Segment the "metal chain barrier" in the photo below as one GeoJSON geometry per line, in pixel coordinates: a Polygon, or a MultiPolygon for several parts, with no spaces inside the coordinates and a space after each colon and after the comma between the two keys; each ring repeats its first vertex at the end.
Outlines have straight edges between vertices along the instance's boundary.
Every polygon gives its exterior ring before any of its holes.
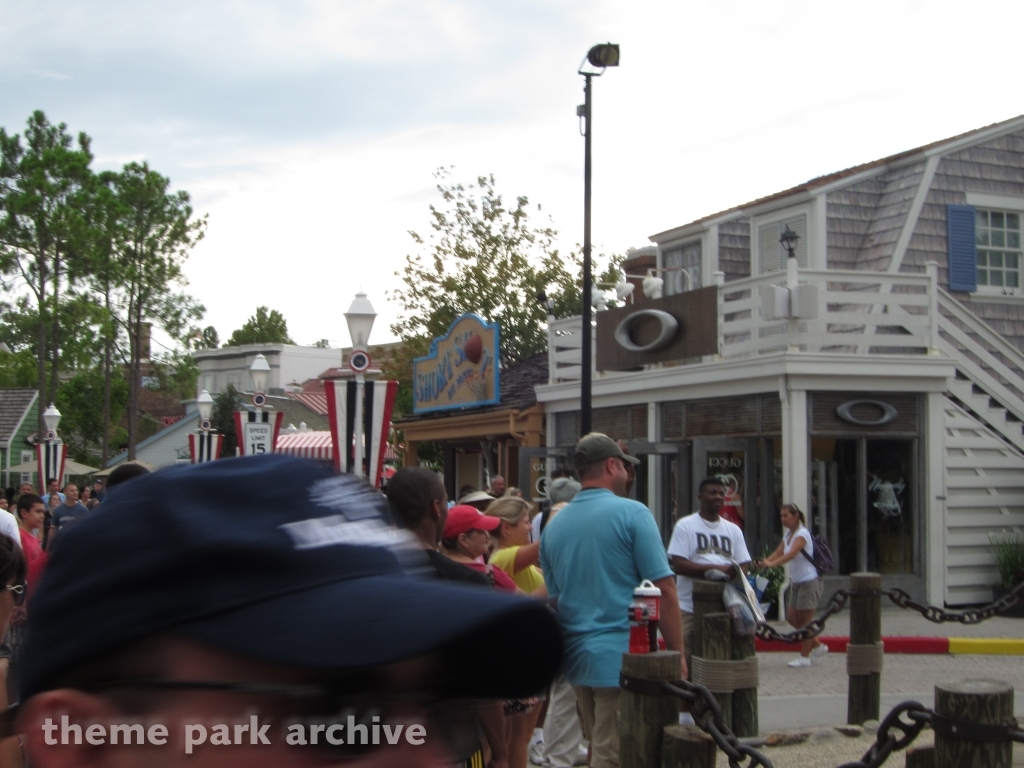
{"type": "Polygon", "coordinates": [[[875,741],[859,761],[844,764],[838,768],[879,768],[894,751],[902,750],[911,744],[925,726],[930,723],[932,712],[917,701],[906,701],[893,708],[880,724],[875,741]],[[899,737],[892,733],[894,730],[902,733],[899,737]],[[907,716],[908,722],[901,719],[903,715],[907,716]]]}
{"type": "MultiPolygon", "coordinates": [[[[977,624],[987,619],[1000,614],[1024,601],[1024,582],[1001,599],[983,607],[962,612],[948,611],[939,607],[915,601],[910,594],[899,588],[894,588],[880,591],[881,595],[887,597],[899,608],[916,610],[926,619],[934,623],[956,622],[967,625],[977,624]]],[[[767,623],[759,623],[756,628],[756,637],[764,641],[776,641],[793,644],[816,637],[824,630],[827,620],[832,616],[845,608],[849,598],[854,593],[849,590],[841,589],[833,593],[821,614],[804,628],[783,634],[767,623]]]]}
{"type": "MultiPolygon", "coordinates": [[[[938,732],[966,739],[994,742],[1012,741],[1024,744],[1024,731],[1015,724],[993,725],[953,721],[943,717],[916,701],[905,701],[893,708],[880,723],[874,742],[859,761],[845,763],[837,768],[880,768],[891,754],[909,747],[926,726],[938,732]]],[[[731,768],[775,768],[770,759],[759,751],[742,743],[725,723],[722,711],[712,692],[706,687],[684,680],[673,682],[655,682],[620,674],[621,688],[645,695],[671,695],[689,703],[695,725],[710,736],[727,758],[731,768]]]]}
{"type": "Polygon", "coordinates": [[[977,624],[993,616],[1000,614],[1024,600],[1024,582],[1011,592],[999,600],[977,609],[960,612],[947,611],[939,607],[921,603],[916,601],[904,590],[897,588],[882,591],[882,595],[887,597],[900,608],[907,608],[918,611],[924,618],[934,623],[956,622],[967,625],[977,624]]]}
{"type": "Polygon", "coordinates": [[[717,700],[708,688],[685,680],[681,680],[673,683],[660,683],[662,691],[690,703],[690,712],[696,726],[712,737],[719,749],[727,756],[730,768],[774,768],[773,763],[764,755],[752,747],[742,744],[725,723],[723,713],[717,700]]]}
{"type": "Polygon", "coordinates": [[[827,620],[833,615],[844,609],[850,597],[853,593],[849,590],[841,589],[833,593],[829,599],[823,612],[812,621],[804,628],[787,633],[781,633],[767,623],[759,623],[756,628],[756,637],[764,641],[778,641],[786,643],[799,643],[817,636],[824,630],[827,620]]]}

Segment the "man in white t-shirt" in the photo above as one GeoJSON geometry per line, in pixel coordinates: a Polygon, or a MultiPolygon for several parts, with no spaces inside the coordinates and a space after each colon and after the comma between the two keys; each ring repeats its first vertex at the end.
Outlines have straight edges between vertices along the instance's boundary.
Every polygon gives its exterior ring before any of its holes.
{"type": "Polygon", "coordinates": [[[747,573],[751,559],[746,546],[743,531],[735,524],[720,517],[719,513],[724,501],[726,489],[719,478],[710,477],[701,481],[698,490],[698,512],[683,518],[676,525],[668,549],[670,563],[677,576],[677,590],[684,635],[684,646],[689,670],[694,631],[693,610],[693,580],[703,578],[707,570],[720,570],[731,578],[735,577],[733,560],[747,573]]]}

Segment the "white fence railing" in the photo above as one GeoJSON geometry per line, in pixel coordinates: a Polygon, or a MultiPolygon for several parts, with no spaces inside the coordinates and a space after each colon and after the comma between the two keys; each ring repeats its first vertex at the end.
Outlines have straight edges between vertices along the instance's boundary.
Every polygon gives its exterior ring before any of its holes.
{"type": "MultiPolygon", "coordinates": [[[[720,286],[718,301],[718,359],[748,358],[789,351],[868,355],[899,354],[926,354],[938,346],[938,292],[935,266],[930,266],[927,274],[917,275],[831,270],[793,270],[737,280],[720,286]],[[801,319],[772,319],[770,307],[762,307],[763,289],[779,286],[791,289],[807,284],[815,289],[801,293],[801,319]]],[[[580,376],[580,316],[553,321],[549,327],[550,382],[578,380],[580,376]]]]}

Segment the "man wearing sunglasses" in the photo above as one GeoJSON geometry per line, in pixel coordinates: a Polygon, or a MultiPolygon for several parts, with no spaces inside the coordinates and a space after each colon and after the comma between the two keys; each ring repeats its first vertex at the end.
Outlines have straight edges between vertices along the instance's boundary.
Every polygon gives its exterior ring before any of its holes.
{"type": "Polygon", "coordinates": [[[87,517],[62,534],[32,603],[17,724],[32,766],[246,766],[437,766],[454,764],[476,745],[476,709],[484,700],[530,696],[545,688],[560,664],[561,646],[556,623],[537,601],[407,575],[422,572],[422,552],[407,533],[392,527],[381,495],[352,476],[337,476],[304,460],[268,455],[162,470],[110,491],[101,513],[87,517]],[[523,659],[481,676],[493,658],[523,659]],[[535,653],[520,653],[524,638],[535,653]]]}

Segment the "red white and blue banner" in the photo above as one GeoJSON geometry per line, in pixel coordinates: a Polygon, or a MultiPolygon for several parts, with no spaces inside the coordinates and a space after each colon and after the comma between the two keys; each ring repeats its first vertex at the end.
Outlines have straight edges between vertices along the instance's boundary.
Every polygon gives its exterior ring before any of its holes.
{"type": "Polygon", "coordinates": [[[355,381],[328,380],[324,381],[329,423],[331,428],[335,468],[340,472],[359,474],[370,482],[374,487],[378,487],[382,476],[393,407],[398,385],[396,381],[368,381],[360,383],[355,381]],[[363,445],[363,467],[356,468],[355,452],[357,433],[361,436],[363,445]],[[362,430],[356,430],[356,405],[360,387],[362,388],[362,430]]]}
{"type": "Polygon", "coordinates": [[[41,442],[37,444],[38,474],[40,487],[45,493],[50,479],[57,479],[63,485],[64,474],[67,451],[67,446],[58,440],[50,442],[41,442]]]}
{"type": "Polygon", "coordinates": [[[189,433],[189,442],[190,456],[193,464],[209,462],[220,458],[223,435],[210,431],[211,432],[189,433]]]}
{"type": "Polygon", "coordinates": [[[237,440],[241,456],[268,454],[274,452],[284,414],[280,411],[266,410],[262,409],[258,411],[235,411],[234,416],[237,440]]]}

